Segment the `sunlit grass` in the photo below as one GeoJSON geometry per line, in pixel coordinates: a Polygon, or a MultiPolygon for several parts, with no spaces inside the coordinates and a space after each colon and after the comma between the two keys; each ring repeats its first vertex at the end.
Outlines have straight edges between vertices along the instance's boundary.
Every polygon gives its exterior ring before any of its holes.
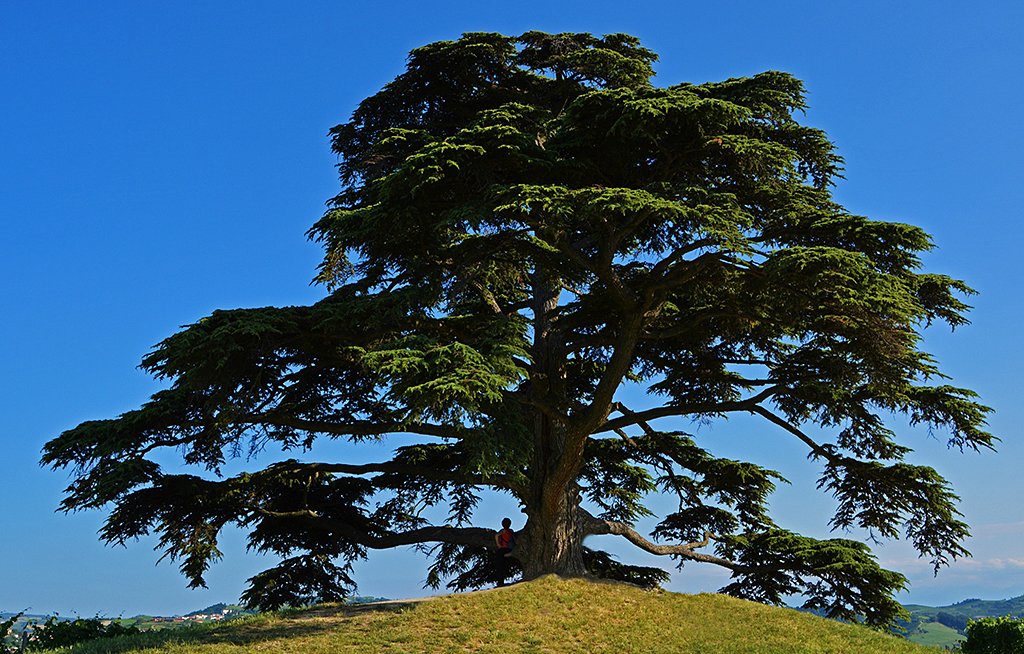
{"type": "Polygon", "coordinates": [[[943,646],[950,645],[956,642],[961,642],[966,639],[953,629],[937,622],[925,622],[920,625],[920,633],[912,634],[909,638],[914,642],[925,645],[936,646],[943,646]]]}
{"type": "Polygon", "coordinates": [[[788,609],[780,609],[714,594],[688,595],[658,591],[644,591],[631,586],[547,577],[533,582],[477,593],[448,596],[411,605],[359,609],[339,606],[261,616],[212,627],[150,634],[82,646],[70,651],[80,654],[107,652],[161,652],[211,654],[252,654],[256,652],[332,653],[454,653],[473,652],[598,653],[665,652],[695,654],[846,654],[889,653],[926,654],[934,650],[864,628],[838,623],[788,609]]]}

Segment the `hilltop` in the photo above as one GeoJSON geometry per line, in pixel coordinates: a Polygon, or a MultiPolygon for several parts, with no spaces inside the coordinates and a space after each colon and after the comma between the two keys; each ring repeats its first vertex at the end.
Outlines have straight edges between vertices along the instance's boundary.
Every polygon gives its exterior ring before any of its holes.
{"type": "Polygon", "coordinates": [[[1019,618],[1024,617],[1024,596],[1000,600],[967,599],[950,605],[936,607],[913,604],[904,605],[912,617],[905,625],[908,639],[918,643],[943,646],[951,645],[964,640],[963,634],[969,620],[986,617],[1012,616],[1019,618]]]}
{"type": "Polygon", "coordinates": [[[862,627],[839,623],[791,609],[777,608],[716,594],[687,595],[660,591],[647,591],[623,584],[546,577],[535,581],[487,591],[420,600],[358,605],[328,605],[307,610],[255,616],[228,623],[191,629],[149,633],[71,650],[81,654],[102,652],[137,653],[163,651],[197,654],[243,654],[256,651],[336,653],[349,652],[502,652],[515,651],[545,653],[578,652],[685,652],[713,654],[878,654],[927,654],[933,650],[862,627]]]}
{"type": "Polygon", "coordinates": [[[999,600],[966,599],[950,605],[934,607],[925,605],[909,604],[903,606],[913,614],[935,618],[942,614],[951,614],[962,615],[970,619],[982,617],[989,617],[1011,615],[1015,617],[1024,617],[1024,595],[1012,598],[999,600]]]}

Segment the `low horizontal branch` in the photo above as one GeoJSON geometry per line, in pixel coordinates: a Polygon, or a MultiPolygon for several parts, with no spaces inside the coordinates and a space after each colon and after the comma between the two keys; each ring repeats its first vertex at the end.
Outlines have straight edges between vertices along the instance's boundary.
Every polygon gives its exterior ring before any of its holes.
{"type": "Polygon", "coordinates": [[[658,544],[648,540],[627,524],[615,521],[593,518],[587,529],[588,533],[595,535],[612,534],[621,536],[641,549],[655,555],[672,556],[677,556],[690,560],[714,564],[735,571],[741,570],[742,566],[728,559],[696,551],[696,548],[707,546],[711,540],[710,534],[706,533],[703,541],[690,543],[669,545],[658,544]]]}
{"type": "Polygon", "coordinates": [[[371,533],[347,522],[323,517],[311,510],[302,510],[291,512],[276,512],[260,509],[261,514],[270,517],[295,518],[307,518],[319,521],[333,532],[355,543],[371,549],[388,549],[396,547],[429,543],[446,543],[469,546],[495,548],[495,531],[486,528],[472,527],[428,526],[400,532],[378,531],[371,533]]]}

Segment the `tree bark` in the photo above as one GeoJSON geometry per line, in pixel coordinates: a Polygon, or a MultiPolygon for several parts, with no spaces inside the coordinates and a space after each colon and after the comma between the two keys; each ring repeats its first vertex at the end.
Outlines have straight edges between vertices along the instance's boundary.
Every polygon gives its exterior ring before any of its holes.
{"type": "Polygon", "coordinates": [[[587,572],[583,556],[584,521],[579,504],[579,490],[575,482],[563,487],[536,485],[540,495],[535,497],[521,541],[517,548],[523,569],[524,579],[528,580],[552,573],[567,577],[584,576],[587,572]]]}
{"type": "MultiPolygon", "coordinates": [[[[516,547],[516,556],[522,564],[525,579],[532,579],[545,574],[554,573],[563,576],[581,576],[586,573],[582,544],[584,533],[580,510],[579,488],[573,479],[555,474],[566,453],[566,426],[539,410],[534,411],[534,450],[530,470],[531,484],[528,504],[528,519],[516,547]]],[[[541,266],[532,273],[534,325],[533,372],[530,383],[530,396],[540,403],[553,399],[564,401],[566,395],[564,361],[564,346],[557,331],[552,328],[551,315],[557,309],[561,282],[551,277],[541,266]]]]}

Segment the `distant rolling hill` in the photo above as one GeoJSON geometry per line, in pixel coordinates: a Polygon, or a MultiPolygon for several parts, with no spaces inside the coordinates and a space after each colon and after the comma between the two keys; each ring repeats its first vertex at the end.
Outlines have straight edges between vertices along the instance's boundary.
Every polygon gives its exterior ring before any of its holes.
{"type": "MultiPolygon", "coordinates": [[[[23,614],[21,618],[30,619],[38,619],[43,620],[49,617],[44,615],[28,614],[23,614]]],[[[18,614],[14,612],[0,612],[0,621],[6,620],[18,614]]]]}
{"type": "Polygon", "coordinates": [[[913,613],[935,617],[941,612],[955,613],[967,615],[973,618],[978,617],[995,617],[1009,615],[1020,617],[1024,616],[1024,595],[1009,599],[995,600],[967,599],[948,606],[935,607],[911,604],[904,606],[913,613]]]}
{"type": "Polygon", "coordinates": [[[962,641],[964,630],[969,620],[986,617],[1012,616],[1018,618],[1024,617],[1024,595],[1010,599],[996,600],[967,599],[950,605],[937,607],[913,604],[904,605],[911,615],[911,620],[904,625],[907,632],[907,638],[918,643],[943,646],[962,641]]]}

